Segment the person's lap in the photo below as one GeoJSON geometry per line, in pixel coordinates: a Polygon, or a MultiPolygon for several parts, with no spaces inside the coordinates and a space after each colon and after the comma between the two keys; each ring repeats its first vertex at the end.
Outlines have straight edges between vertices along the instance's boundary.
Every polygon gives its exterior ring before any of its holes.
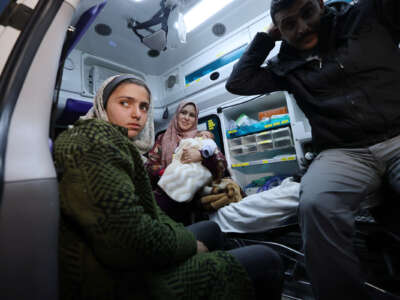
{"type": "MultiPolygon", "coordinates": [[[[361,284],[361,276],[357,258],[354,252],[352,241],[354,233],[354,216],[367,196],[379,189],[383,176],[387,176],[388,181],[398,193],[400,189],[400,136],[370,147],[355,149],[335,149],[323,151],[313,162],[307,172],[302,179],[301,186],[299,214],[303,237],[307,268],[318,294],[324,299],[330,299],[328,295],[334,296],[338,289],[338,284],[347,289],[361,284]]],[[[354,289],[353,299],[358,299],[356,295],[358,289],[354,289]]]]}
{"type": "MultiPolygon", "coordinates": [[[[282,262],[278,254],[273,250],[268,247],[261,245],[253,245],[230,250],[228,251],[243,267],[252,281],[256,291],[257,299],[265,297],[269,299],[279,299],[282,291],[283,275],[283,269],[282,262]]],[[[215,222],[209,221],[203,221],[186,227],[189,230],[194,234],[196,238],[204,243],[210,251],[221,250],[224,248],[224,242],[225,238],[219,227],[215,222]]]]}
{"type": "Polygon", "coordinates": [[[209,250],[209,251],[220,250],[224,250],[225,239],[224,235],[221,231],[217,223],[210,221],[202,221],[190,225],[185,227],[193,233],[196,239],[204,243],[209,250]]]}

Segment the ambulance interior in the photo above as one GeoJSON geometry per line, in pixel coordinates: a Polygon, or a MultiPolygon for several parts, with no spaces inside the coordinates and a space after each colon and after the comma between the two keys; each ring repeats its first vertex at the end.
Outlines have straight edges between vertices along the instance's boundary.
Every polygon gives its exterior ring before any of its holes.
{"type": "MultiPolygon", "coordinates": [[[[196,0],[115,0],[111,1],[81,1],[76,11],[67,39],[68,49],[58,87],[57,108],[53,116],[53,136],[64,130],[91,107],[93,97],[100,84],[109,76],[121,73],[132,73],[145,81],[151,89],[156,133],[165,130],[180,101],[194,101],[200,109],[199,129],[210,130],[215,134],[217,144],[226,156],[230,175],[248,195],[256,193],[260,188],[256,183],[262,178],[270,178],[274,176],[290,176],[306,166],[312,158],[310,124],[291,94],[285,91],[264,95],[240,97],[229,93],[225,88],[225,84],[235,64],[258,31],[265,31],[270,22],[269,11],[269,1],[249,0],[200,1],[196,0]],[[266,119],[263,114],[273,111],[266,119]],[[173,9],[166,14],[168,7],[173,9]]],[[[301,250],[301,241],[296,217],[292,217],[268,231],[255,234],[231,234],[233,241],[239,244],[265,243],[276,249],[286,260],[286,286],[284,295],[290,299],[313,299],[309,281],[302,266],[304,262],[301,250]]],[[[369,226],[377,223],[367,210],[357,218],[360,228],[360,250],[364,260],[375,268],[371,273],[382,274],[379,281],[371,274],[370,288],[379,293],[379,288],[392,290],[395,275],[394,262],[389,259],[382,263],[379,257],[394,250],[380,250],[373,254],[368,250],[369,226]]],[[[267,59],[275,56],[280,46],[276,46],[267,59]]]]}
{"type": "MultiPolygon", "coordinates": [[[[217,138],[218,145],[224,150],[233,176],[243,188],[260,176],[271,174],[292,174],[299,168],[298,159],[303,158],[304,145],[311,140],[311,132],[309,124],[291,96],[286,91],[254,97],[239,97],[228,92],[224,87],[234,64],[244,51],[254,35],[258,32],[266,29],[268,20],[267,11],[268,1],[219,1],[217,5],[211,1],[177,1],[178,5],[169,16],[169,25],[166,45],[151,45],[152,49],[130,28],[132,20],[142,22],[149,20],[160,8],[160,1],[144,1],[117,1],[95,4],[87,0],[79,6],[76,15],[81,16],[95,5],[97,16],[79,42],[71,51],[65,61],[59,93],[55,129],[56,133],[72,123],[71,116],[77,116],[78,111],[73,111],[77,106],[84,111],[90,107],[95,92],[101,83],[109,76],[120,73],[132,73],[145,80],[151,88],[156,132],[164,130],[181,100],[193,101],[199,106],[202,128],[213,131],[217,138]],[[258,112],[285,107],[283,117],[264,125],[264,131],[255,130],[242,138],[243,133],[235,132],[235,121],[244,113],[247,120],[260,121],[258,112]],[[188,22],[185,38],[179,38],[175,11],[183,15],[185,20],[196,20],[189,14],[196,15],[200,23],[197,27],[188,22]],[[214,9],[218,12],[211,16],[200,14],[214,9]],[[211,118],[206,122],[207,115],[211,118]]],[[[144,38],[152,34],[144,30],[137,30],[144,38]]],[[[162,31],[160,23],[149,29],[162,31]]],[[[275,49],[270,57],[276,53],[275,49]]]]}
{"type": "MultiPolygon", "coordinates": [[[[65,37],[57,75],[50,124],[50,145],[61,132],[66,130],[92,107],[93,98],[103,81],[114,74],[130,73],[145,81],[151,90],[156,134],[165,131],[181,100],[194,101],[200,110],[198,130],[211,130],[218,146],[226,157],[229,173],[247,195],[255,195],[267,180],[276,177],[287,177],[304,170],[313,158],[311,128],[307,119],[296,103],[294,96],[286,91],[280,91],[265,95],[239,96],[229,93],[224,86],[234,66],[258,31],[266,31],[271,20],[269,14],[270,0],[77,0],[65,5],[74,12],[65,37]]],[[[365,284],[377,299],[397,299],[395,295],[400,295],[400,236],[387,229],[376,217],[396,214],[380,208],[375,213],[368,209],[363,210],[356,219],[357,226],[356,247],[369,279],[365,284]]],[[[265,244],[275,249],[285,261],[285,283],[282,299],[314,299],[310,281],[306,273],[301,237],[297,216],[292,216],[273,228],[255,233],[227,234],[231,242],[236,245],[265,244]]],[[[278,43],[267,59],[276,55],[280,47],[278,43]]],[[[4,276],[4,282],[13,282],[12,276],[4,276]]],[[[389,197],[382,192],[372,197],[389,197]]],[[[31,278],[36,271],[25,276],[31,278]]]]}

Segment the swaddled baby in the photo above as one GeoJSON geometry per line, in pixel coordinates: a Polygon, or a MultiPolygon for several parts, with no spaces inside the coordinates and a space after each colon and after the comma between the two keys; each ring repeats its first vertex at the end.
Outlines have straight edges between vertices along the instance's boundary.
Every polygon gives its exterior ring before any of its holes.
{"type": "Polygon", "coordinates": [[[204,158],[212,156],[217,148],[217,146],[213,139],[213,134],[208,131],[200,131],[195,138],[182,139],[176,150],[171,163],[165,170],[158,183],[158,184],[168,195],[172,199],[179,202],[187,202],[191,201],[195,193],[206,184],[212,180],[212,175],[210,171],[199,162],[189,163],[182,163],[181,159],[184,149],[193,148],[199,150],[204,158]]]}

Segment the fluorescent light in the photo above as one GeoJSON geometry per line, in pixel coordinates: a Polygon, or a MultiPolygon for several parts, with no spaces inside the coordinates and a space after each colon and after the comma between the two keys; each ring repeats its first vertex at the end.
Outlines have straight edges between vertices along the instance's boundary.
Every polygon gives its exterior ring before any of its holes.
{"type": "Polygon", "coordinates": [[[186,27],[186,31],[189,32],[191,31],[226,6],[234,0],[203,0],[197,4],[187,12],[184,16],[184,20],[186,27]]]}

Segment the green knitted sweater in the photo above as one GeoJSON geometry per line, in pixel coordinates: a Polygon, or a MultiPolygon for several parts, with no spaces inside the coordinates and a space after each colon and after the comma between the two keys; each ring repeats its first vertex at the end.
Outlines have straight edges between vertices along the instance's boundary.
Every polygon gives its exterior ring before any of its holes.
{"type": "Polygon", "coordinates": [[[59,247],[60,273],[60,299],[67,299],[219,299],[251,299],[253,295],[251,283],[243,267],[227,252],[219,251],[203,254],[196,254],[197,245],[193,234],[161,212],[153,197],[150,183],[139,152],[128,138],[126,129],[99,120],[93,119],[77,122],[74,127],[62,133],[55,142],[55,159],[58,172],[61,204],[61,213],[59,247]]]}

